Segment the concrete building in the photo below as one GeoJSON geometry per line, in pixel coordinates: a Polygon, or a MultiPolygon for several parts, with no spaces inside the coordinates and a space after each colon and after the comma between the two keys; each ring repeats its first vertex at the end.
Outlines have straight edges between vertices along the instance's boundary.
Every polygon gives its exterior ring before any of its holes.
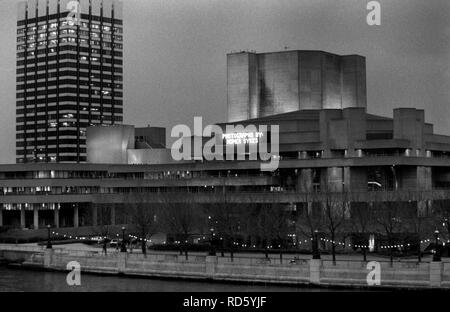
{"type": "Polygon", "coordinates": [[[278,203],[295,210],[302,210],[309,201],[305,194],[330,190],[338,193],[346,191],[357,194],[356,203],[379,201],[380,190],[402,194],[404,201],[417,203],[416,208],[426,207],[429,201],[450,197],[450,137],[434,134],[432,124],[424,122],[424,111],[411,108],[395,109],[392,119],[368,114],[363,107],[331,110],[314,110],[300,111],[249,120],[242,124],[275,124],[280,126],[280,166],[275,172],[264,172],[260,170],[261,160],[223,161],[196,160],[177,162],[170,158],[170,149],[136,149],[136,141],[141,140],[143,136],[135,136],[134,148],[130,139],[133,135],[133,127],[128,126],[100,127],[88,133],[88,153],[93,153],[93,161],[104,163],[81,164],[28,164],[0,166],[0,224],[5,226],[40,227],[50,223],[57,227],[122,223],[127,221],[127,210],[130,204],[143,201],[157,203],[166,200],[182,204],[187,202],[212,203],[226,196],[229,201],[236,204],[252,202],[258,204],[278,203]],[[102,152],[115,154],[110,158],[103,156],[97,158],[102,152]],[[119,144],[106,151],[109,144],[119,144]],[[108,145],[98,145],[103,139],[108,145]],[[91,132],[95,139],[89,139],[91,132]]]}
{"type": "Polygon", "coordinates": [[[86,161],[86,128],[93,125],[113,125],[123,123],[123,36],[122,3],[116,0],[81,0],[78,7],[73,7],[73,1],[67,0],[29,0],[18,5],[17,37],[17,101],[16,158],[18,163],[37,162],[73,162],[78,163],[86,161]],[[68,20],[69,13],[75,9],[79,13],[72,18],[77,18],[76,23],[68,20]]]}
{"type": "Polygon", "coordinates": [[[365,58],[357,55],[342,56],[320,51],[282,51],[284,52],[264,53],[243,52],[228,54],[227,59],[228,93],[228,122],[233,122],[301,110],[318,109],[341,109],[351,107],[366,107],[366,73],[365,58]]]}
{"type": "MultiPolygon", "coordinates": [[[[244,53],[228,55],[228,82],[229,122],[218,125],[224,132],[214,140],[226,156],[245,156],[238,160],[220,159],[210,160],[206,154],[196,154],[196,143],[202,149],[211,138],[197,135],[183,138],[190,146],[190,159],[176,161],[166,146],[166,129],[152,127],[138,128],[128,125],[90,122],[77,125],[76,131],[87,128],[87,159],[77,157],[76,161],[88,160],[83,164],[45,163],[30,163],[33,157],[21,164],[0,166],[0,226],[36,228],[51,224],[57,227],[75,227],[89,225],[127,223],[130,205],[136,203],[162,204],[166,202],[182,204],[190,203],[209,204],[225,199],[232,204],[283,205],[291,211],[313,213],[310,195],[315,193],[320,203],[327,192],[353,195],[345,200],[350,208],[356,205],[387,201],[379,195],[397,194],[396,201],[404,201],[414,208],[417,215],[430,213],[433,202],[450,198],[450,136],[434,134],[433,125],[425,122],[425,111],[412,108],[395,109],[391,118],[368,114],[366,109],[365,58],[358,56],[341,56],[319,51],[286,51],[266,54],[244,53]],[[236,146],[242,144],[260,146],[269,142],[269,131],[250,136],[245,127],[250,126],[277,126],[279,139],[278,166],[275,171],[262,171],[260,167],[267,162],[259,158],[254,158],[251,149],[240,151],[236,146]],[[241,124],[242,133],[247,139],[239,143],[227,129],[241,124]],[[231,152],[222,147],[234,144],[231,152]]],[[[88,116],[100,116],[95,105],[88,101],[87,107],[78,102],[73,113],[81,122],[88,116]]],[[[30,115],[39,106],[34,100],[30,115]]],[[[63,134],[66,128],[57,126],[58,133],[63,134]]],[[[87,73],[95,74],[91,64],[87,73]]],[[[61,162],[66,159],[51,155],[61,162]]],[[[110,106],[103,105],[105,114],[110,106]]],[[[46,108],[50,99],[45,96],[46,108]]],[[[89,15],[89,23],[96,20],[89,15]]],[[[26,56],[29,48],[24,47],[26,56]]],[[[50,149],[44,153],[54,153],[50,149]]]]}

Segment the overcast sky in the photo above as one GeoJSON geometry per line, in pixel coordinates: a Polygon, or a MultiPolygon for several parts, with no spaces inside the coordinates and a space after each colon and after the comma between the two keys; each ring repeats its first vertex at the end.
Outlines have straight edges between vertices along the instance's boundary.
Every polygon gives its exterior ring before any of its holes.
{"type": "MultiPolygon", "coordinates": [[[[370,113],[392,116],[392,109],[396,107],[413,107],[426,109],[426,120],[435,124],[436,132],[450,134],[450,0],[381,0],[381,26],[368,26],[366,22],[366,0],[124,0],[124,122],[129,124],[171,127],[179,123],[191,124],[194,116],[203,116],[206,123],[223,122],[227,117],[226,80],[226,54],[234,50],[254,50],[264,52],[283,50],[286,46],[291,49],[322,50],[339,54],[360,54],[367,58],[368,109],[370,113]]],[[[15,78],[16,0],[0,0],[0,73],[0,163],[15,162],[15,78]]]]}

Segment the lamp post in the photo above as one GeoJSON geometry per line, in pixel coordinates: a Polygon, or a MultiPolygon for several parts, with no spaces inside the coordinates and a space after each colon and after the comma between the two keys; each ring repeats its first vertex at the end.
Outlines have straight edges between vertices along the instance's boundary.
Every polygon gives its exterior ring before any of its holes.
{"type": "Polygon", "coordinates": [[[47,243],[47,247],[45,248],[50,249],[52,249],[51,239],[51,235],[50,230],[51,232],[51,226],[49,225],[47,225],[48,234],[47,243]]]}
{"type": "Polygon", "coordinates": [[[440,251],[439,250],[439,231],[436,229],[434,233],[435,239],[435,252],[433,256],[433,262],[437,262],[441,261],[440,251]]]}
{"type": "Polygon", "coordinates": [[[210,230],[211,234],[210,235],[210,247],[209,256],[216,256],[216,252],[214,244],[214,230],[212,227],[210,230]]]}
{"type": "Polygon", "coordinates": [[[122,237],[121,252],[122,252],[126,253],[127,251],[125,240],[125,232],[126,228],[124,227],[122,227],[122,237]]]}
{"type": "Polygon", "coordinates": [[[320,259],[320,256],[318,242],[318,230],[316,230],[314,231],[313,244],[313,259],[320,259]]]}

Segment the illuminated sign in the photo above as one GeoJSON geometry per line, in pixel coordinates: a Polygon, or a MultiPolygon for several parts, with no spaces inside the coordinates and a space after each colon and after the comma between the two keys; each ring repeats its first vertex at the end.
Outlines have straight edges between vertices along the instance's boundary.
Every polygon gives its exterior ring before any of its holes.
{"type": "Polygon", "coordinates": [[[251,144],[258,144],[260,140],[263,136],[263,132],[233,132],[235,133],[230,133],[222,134],[222,137],[225,141],[227,145],[251,144]]]}

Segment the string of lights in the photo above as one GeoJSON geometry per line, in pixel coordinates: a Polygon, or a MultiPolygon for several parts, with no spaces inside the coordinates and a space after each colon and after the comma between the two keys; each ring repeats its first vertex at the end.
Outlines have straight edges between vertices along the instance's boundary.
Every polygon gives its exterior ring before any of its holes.
{"type": "MultiPolygon", "coordinates": [[[[71,240],[75,240],[86,241],[86,240],[97,241],[109,238],[105,236],[93,236],[89,237],[85,236],[74,236],[66,234],[61,234],[57,232],[52,232],[52,235],[57,237],[71,240]]],[[[338,241],[334,241],[330,239],[324,238],[320,238],[320,242],[321,241],[328,243],[333,243],[338,246],[346,246],[356,248],[362,248],[366,249],[370,246],[362,244],[352,244],[338,241]]],[[[412,245],[409,243],[405,244],[401,244],[385,245],[380,246],[380,249],[385,249],[402,248],[409,247],[412,245]]],[[[256,245],[245,244],[243,243],[233,242],[233,245],[237,247],[250,248],[256,248],[256,245]]],[[[134,235],[126,235],[130,238],[140,241],[144,240],[145,242],[152,243],[151,239],[144,238],[144,239],[134,235]]],[[[295,245],[309,244],[314,239],[312,238],[309,239],[299,240],[293,244],[295,245]]],[[[433,239],[427,238],[420,241],[420,245],[421,244],[431,243],[433,239]]],[[[438,237],[438,240],[442,242],[443,246],[450,244],[450,240],[444,240],[438,237]]],[[[265,248],[274,249],[274,245],[270,245],[265,248]]],[[[204,235],[200,240],[206,241],[207,239],[204,235]]],[[[181,244],[181,241],[174,241],[175,244],[181,244]]],[[[120,235],[116,233],[116,237],[120,237],[120,235]]],[[[219,240],[224,240],[221,236],[219,240]]],[[[165,240],[162,244],[166,244],[165,240]]],[[[282,245],[278,245],[279,249],[282,245]]],[[[186,240],[185,243],[189,243],[186,240]]]]}

